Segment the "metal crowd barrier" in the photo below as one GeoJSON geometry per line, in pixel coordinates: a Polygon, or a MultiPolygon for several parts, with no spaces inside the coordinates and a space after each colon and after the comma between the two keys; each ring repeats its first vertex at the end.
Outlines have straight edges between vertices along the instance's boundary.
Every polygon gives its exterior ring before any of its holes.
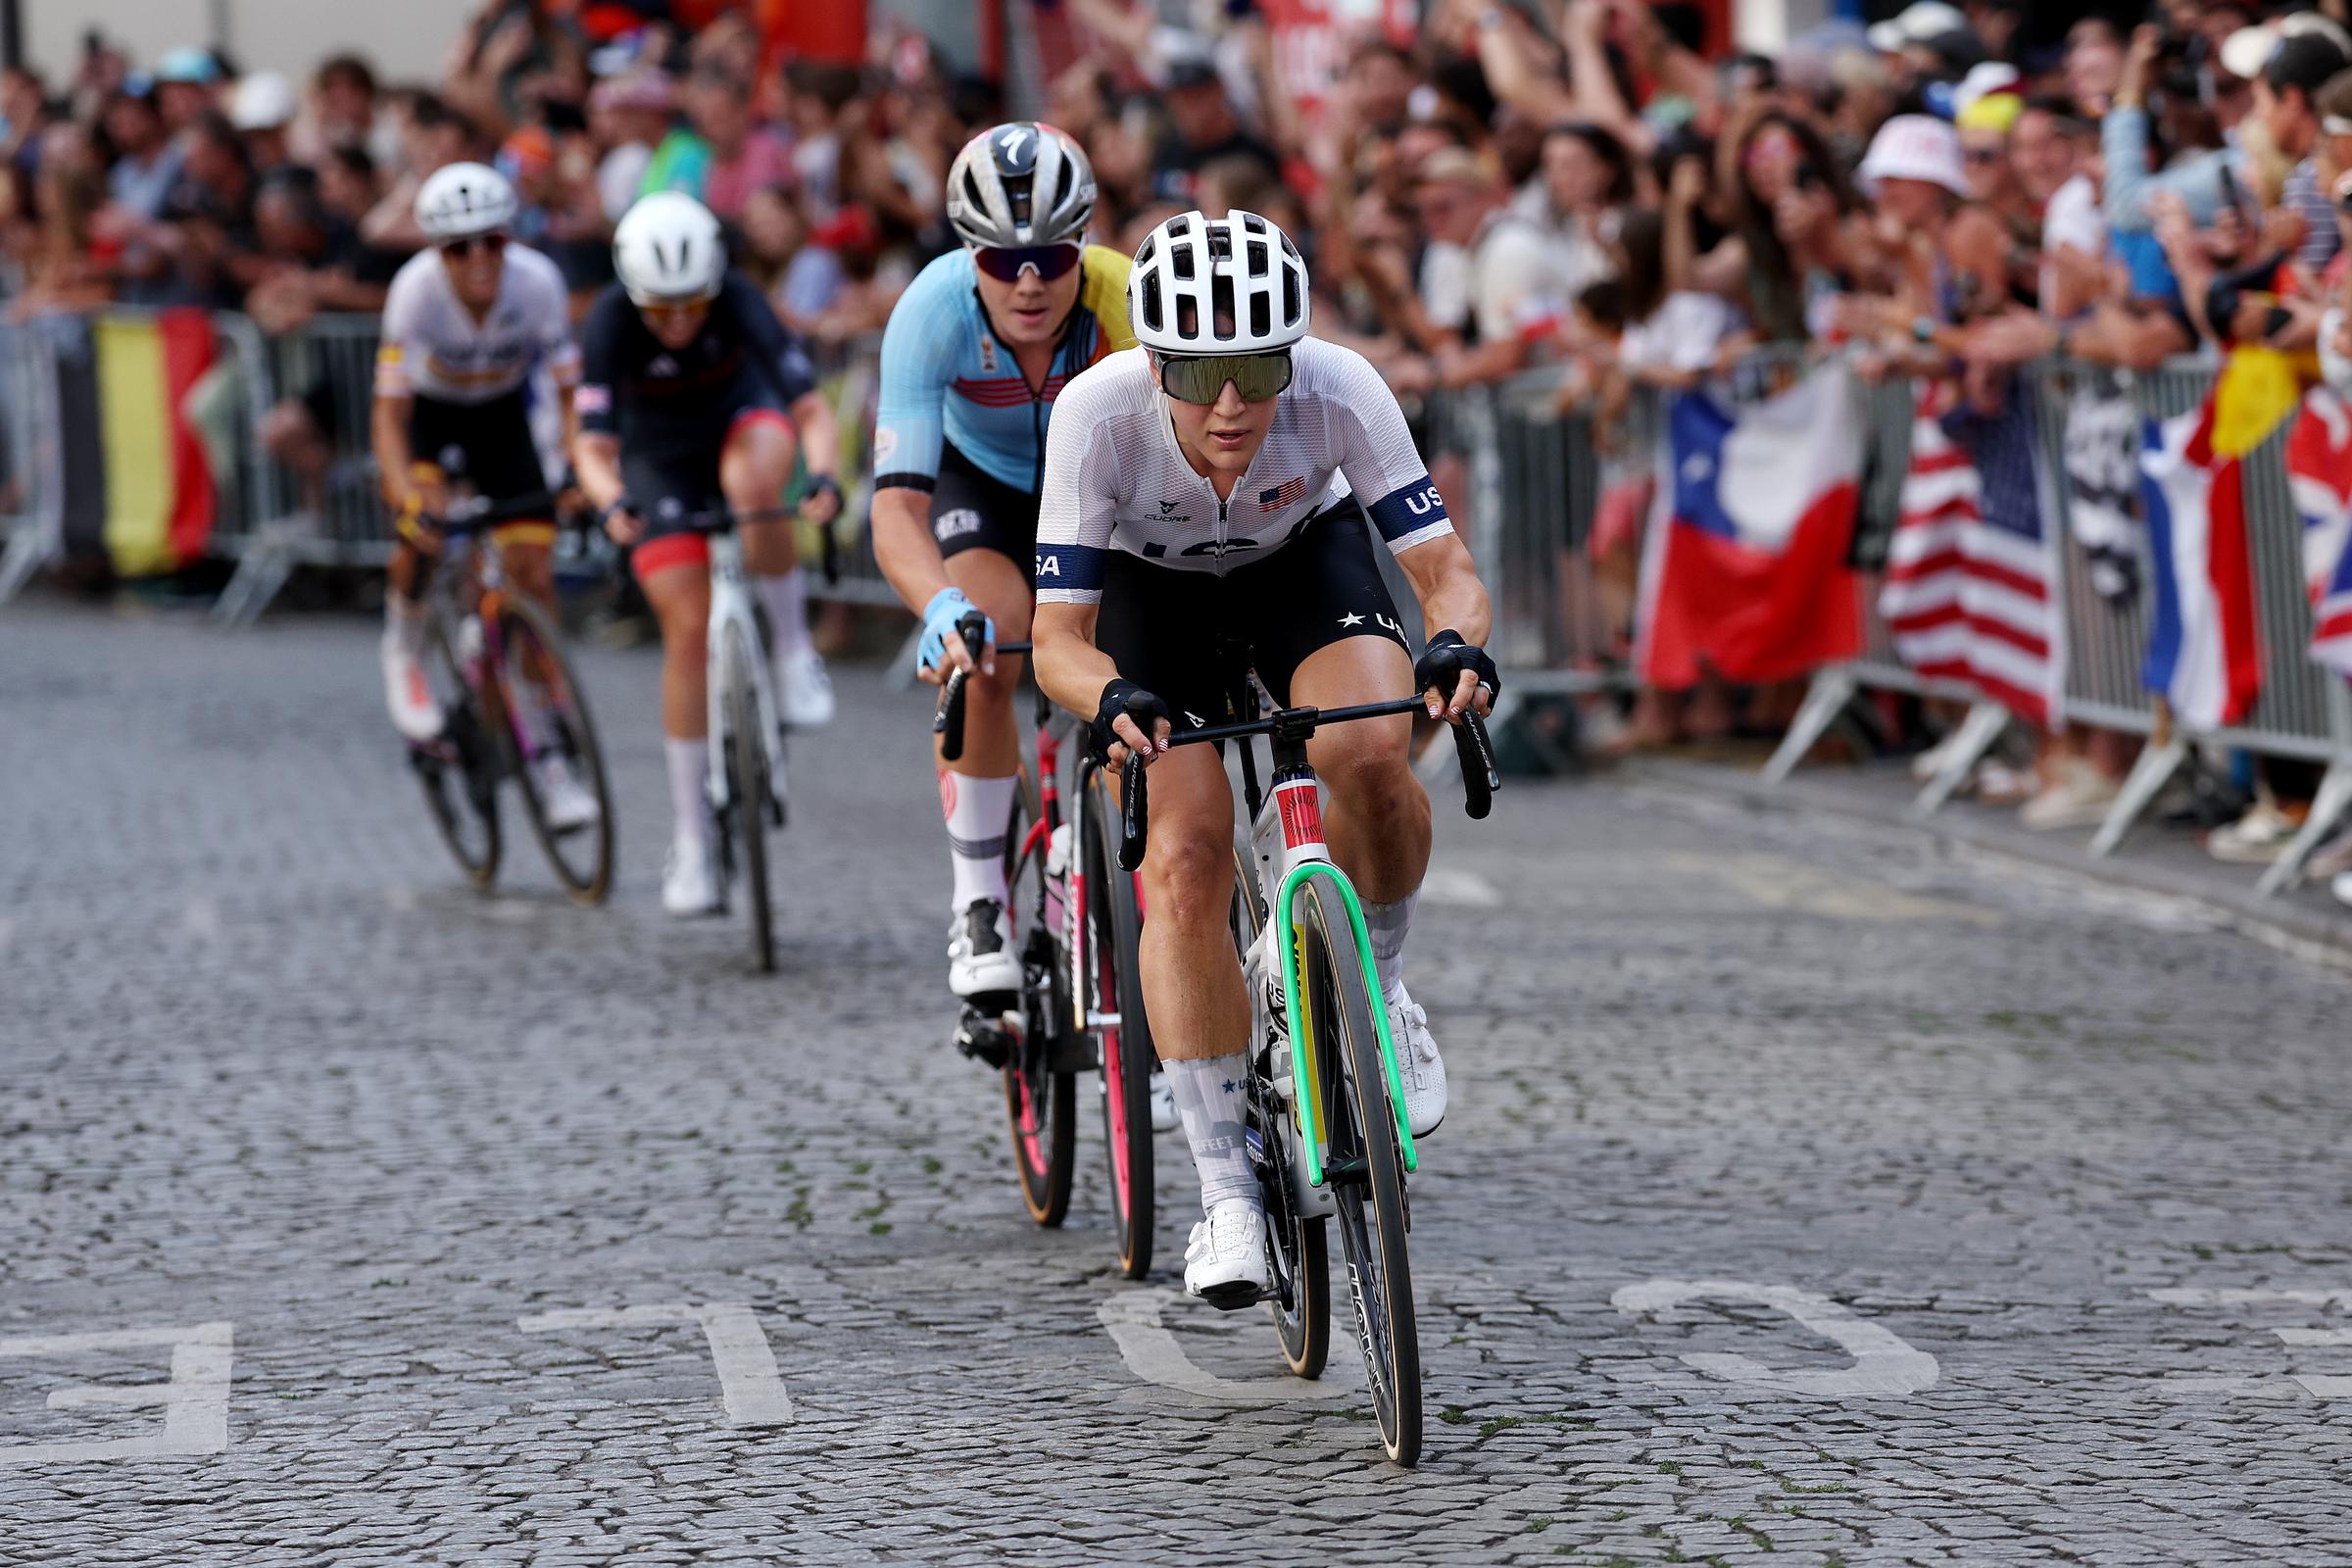
{"type": "MultiPolygon", "coordinates": [[[[2315,849],[2352,814],[2352,688],[2306,658],[2312,622],[2301,553],[2301,524],[2285,480],[2283,429],[2245,460],[2243,472],[2263,662],[2263,693],[2242,723],[2195,734],[2141,686],[2149,617],[2144,530],[2136,532],[2138,592],[2119,600],[2098,594],[2094,558],[2078,531],[2066,466],[2068,427],[2079,394],[2129,399],[2132,416],[2129,471],[2136,474],[2138,418],[2168,416],[2197,406],[2211,385],[2215,365],[2190,359],[2142,376],[2056,361],[2032,368],[2022,382],[2036,403],[2046,525],[2054,532],[2058,614],[2066,651],[2059,721],[2148,737],[2138,761],[2089,847],[2094,856],[2113,852],[2198,745],[2326,764],[2308,823],[2257,886],[2266,895],[2293,885],[2315,849]]],[[[1613,667],[1584,548],[1594,515],[1603,464],[1589,416],[1556,412],[1557,370],[1533,371],[1487,393],[1440,400],[1446,429],[1467,446],[1472,479],[1470,542],[1495,599],[1497,658],[1519,689],[1585,691],[1628,685],[1631,673],[1613,667]]],[[[2007,710],[1965,684],[1924,679],[1897,660],[1878,600],[1879,580],[1907,470],[1915,389],[1907,380],[1861,385],[1856,410],[1868,446],[1854,562],[1862,570],[1864,651],[1858,659],[1819,670],[1764,776],[1784,779],[1861,692],[1895,691],[1966,707],[1947,761],[1915,802],[1922,812],[1940,808],[2013,721],[2007,710]]],[[[1800,370],[1801,350],[1764,350],[1716,381],[1717,393],[1740,400],[1771,390],[1800,370]]],[[[1632,451],[1656,450],[1664,439],[1661,399],[1636,398],[1622,436],[1632,451]]]]}
{"type": "Polygon", "coordinates": [[[0,545],[0,604],[6,603],[58,552],[62,542],[62,484],[58,469],[61,449],[52,436],[57,426],[55,368],[50,345],[38,321],[0,324],[0,528],[5,528],[5,543],[0,545]]]}

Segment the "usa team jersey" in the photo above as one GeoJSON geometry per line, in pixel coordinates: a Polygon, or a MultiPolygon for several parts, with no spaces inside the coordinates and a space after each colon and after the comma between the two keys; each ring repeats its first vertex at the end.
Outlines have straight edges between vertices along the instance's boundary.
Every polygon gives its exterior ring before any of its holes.
{"type": "Polygon", "coordinates": [[[1224,501],[1183,456],[1142,348],[1116,355],[1069,383],[1049,440],[1038,531],[1036,581],[1038,603],[1097,604],[1101,599],[1105,552],[1114,549],[1173,569],[1219,573],[1262,559],[1302,533],[1316,514],[1330,504],[1355,496],[1394,554],[1453,532],[1446,508],[1416,450],[1395,396],[1370,364],[1352,350],[1309,337],[1293,348],[1294,379],[1282,395],[1264,444],[1224,501]]]}
{"type": "Polygon", "coordinates": [[[423,397],[437,402],[469,406],[490,402],[522,386],[537,366],[547,365],[561,386],[576,381],[581,360],[571,338],[568,295],[560,270],[548,257],[516,243],[505,247],[499,294],[487,318],[478,320],[457,298],[441,256],[430,248],[410,259],[395,275],[386,296],[374,380],[375,393],[385,397],[423,397]]]}
{"type": "Polygon", "coordinates": [[[999,341],[979,302],[974,263],[962,248],[941,256],[924,268],[894,307],[883,341],[873,464],[876,489],[900,486],[930,491],[936,482],[944,440],[1000,482],[1028,494],[1036,489],[1051,412],[1068,382],[1106,355],[1135,343],[1125,315],[1129,259],[1105,247],[1088,245],[1082,255],[1079,298],[1040,396],[1033,395],[1009,346],[999,341]]]}

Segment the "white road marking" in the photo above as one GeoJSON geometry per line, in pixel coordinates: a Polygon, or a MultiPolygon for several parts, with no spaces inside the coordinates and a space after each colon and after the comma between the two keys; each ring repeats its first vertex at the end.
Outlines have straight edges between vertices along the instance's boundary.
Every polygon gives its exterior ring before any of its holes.
{"type": "Polygon", "coordinates": [[[1716,854],[1673,853],[1663,858],[1674,869],[1716,880],[1764,906],[1834,918],[1863,921],[1903,920],[1957,920],[1984,926],[2002,924],[2005,917],[1995,911],[1942,899],[1905,893],[1883,884],[1840,876],[1787,858],[1766,854],[1716,854]]]}
{"type": "MultiPolygon", "coordinates": [[[[2167,1391],[2183,1394],[2273,1396],[2294,1389],[2320,1399],[2352,1398],[2352,1375],[2295,1373],[2270,1377],[2215,1378],[2182,1377],[2164,1380],[2167,1391]]],[[[2320,1307],[2352,1302],[2352,1291],[2320,1289],[2243,1288],[2172,1288],[2148,1291],[2149,1298],[2165,1304],[2187,1306],[2237,1306],[2280,1303],[2320,1307]]],[[[2289,1328],[2270,1329],[2281,1344],[2291,1347],[2352,1347],[2352,1328],[2289,1328]]]]}
{"type": "Polygon", "coordinates": [[[1098,1304],[1098,1317],[1110,1334],[1129,1369],[1146,1381],[1201,1399],[1238,1405],[1327,1400],[1359,1392],[1364,1386],[1362,1369],[1353,1356],[1353,1335],[1336,1322],[1332,1355],[1320,1381],[1285,1376],[1250,1380],[1225,1378],[1199,1367],[1162,1321],[1164,1308],[1189,1299],[1178,1290],[1159,1288],[1121,1292],[1098,1304]]]}
{"type": "Polygon", "coordinates": [[[171,1378],[168,1383],[130,1386],[77,1385],[53,1391],[46,1401],[50,1409],[164,1407],[164,1426],[132,1437],[106,1441],[0,1446],[0,1465],[150,1456],[210,1454],[225,1450],[228,1442],[226,1420],[232,1351],[232,1324],[219,1321],[194,1326],[0,1339],[0,1356],[59,1356],[90,1351],[160,1346],[172,1347],[171,1378]]]}
{"type": "Polygon", "coordinates": [[[1497,907],[1502,902],[1500,894],[1492,881],[1477,873],[1457,868],[1433,866],[1426,872],[1420,891],[1423,901],[1433,905],[1471,907],[1497,907]]]}
{"type": "Polygon", "coordinates": [[[2257,1288],[2253,1289],[2170,1288],[2153,1290],[2147,1294],[2159,1303],[2179,1305],[2237,1305],[2278,1302],[2318,1305],[2352,1303],[2352,1290],[2295,1289],[2257,1288]]]}
{"type": "Polygon", "coordinates": [[[2285,1328],[2273,1331],[2283,1344],[2291,1346],[2352,1346],[2352,1329],[2305,1329],[2285,1328]]]}
{"type": "Polygon", "coordinates": [[[1687,1365],[1733,1382],[1806,1397],[1832,1399],[1900,1396],[1934,1387],[1939,1374],[1936,1361],[1883,1326],[1857,1317],[1830,1298],[1788,1287],[1721,1280],[1691,1281],[1661,1279],[1622,1288],[1613,1295],[1611,1303],[1628,1316],[1660,1316],[1686,1301],[1709,1298],[1750,1301],[1780,1309],[1807,1329],[1838,1346],[1855,1359],[1850,1367],[1832,1371],[1804,1372],[1774,1369],[1740,1353],[1693,1352],[1678,1357],[1687,1365]]]}
{"type": "Polygon", "coordinates": [[[614,1310],[564,1309],[517,1319],[517,1327],[527,1333],[576,1328],[636,1327],[697,1324],[702,1327],[711,1352],[729,1424],[739,1426],[782,1425],[792,1420],[792,1407],[766,1337],[750,1305],[723,1303],[700,1305],[680,1302],[643,1305],[614,1310]]]}

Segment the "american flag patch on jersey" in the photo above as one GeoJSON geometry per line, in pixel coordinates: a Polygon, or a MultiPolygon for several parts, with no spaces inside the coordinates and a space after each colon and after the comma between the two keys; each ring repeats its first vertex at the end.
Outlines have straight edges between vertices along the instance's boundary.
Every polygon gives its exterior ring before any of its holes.
{"type": "Polygon", "coordinates": [[[608,413],[611,408],[611,395],[609,387],[599,384],[582,384],[576,388],[574,395],[575,411],[581,415],[594,415],[608,413]]]}
{"type": "Polygon", "coordinates": [[[1258,497],[1258,505],[1261,513],[1269,513],[1282,510],[1296,503],[1304,493],[1306,481],[1303,476],[1292,478],[1278,487],[1261,491],[1258,497]]]}

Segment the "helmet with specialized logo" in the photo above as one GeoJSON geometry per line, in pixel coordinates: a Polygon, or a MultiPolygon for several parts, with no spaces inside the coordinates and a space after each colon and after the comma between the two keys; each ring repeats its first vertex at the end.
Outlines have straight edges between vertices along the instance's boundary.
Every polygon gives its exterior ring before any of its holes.
{"type": "Polygon", "coordinates": [[[1136,338],[1146,347],[1167,355],[1194,356],[1266,353],[1294,345],[1306,335],[1309,317],[1309,286],[1305,266],[1296,246],[1279,227],[1256,214],[1236,210],[1214,220],[1196,210],[1170,219],[1152,231],[1137,250],[1128,282],[1128,317],[1136,338]]]}
{"type": "Polygon", "coordinates": [[[1076,141],[1061,130],[1042,122],[1018,122],[999,125],[968,140],[954,162],[947,182],[946,214],[957,236],[968,244],[985,248],[1021,248],[1081,242],[1096,206],[1097,187],[1090,162],[1076,141]]]}
{"type": "Polygon", "coordinates": [[[518,206],[514,188],[503,173],[484,164],[466,162],[446,166],[428,176],[419,188],[414,210],[416,222],[432,244],[502,231],[513,224],[518,206]]]}
{"type": "Polygon", "coordinates": [[[629,297],[640,305],[710,298],[717,293],[725,277],[727,260],[719,220],[703,203],[681,192],[661,191],[642,197],[625,212],[615,228],[613,247],[615,271],[629,297]]]}

